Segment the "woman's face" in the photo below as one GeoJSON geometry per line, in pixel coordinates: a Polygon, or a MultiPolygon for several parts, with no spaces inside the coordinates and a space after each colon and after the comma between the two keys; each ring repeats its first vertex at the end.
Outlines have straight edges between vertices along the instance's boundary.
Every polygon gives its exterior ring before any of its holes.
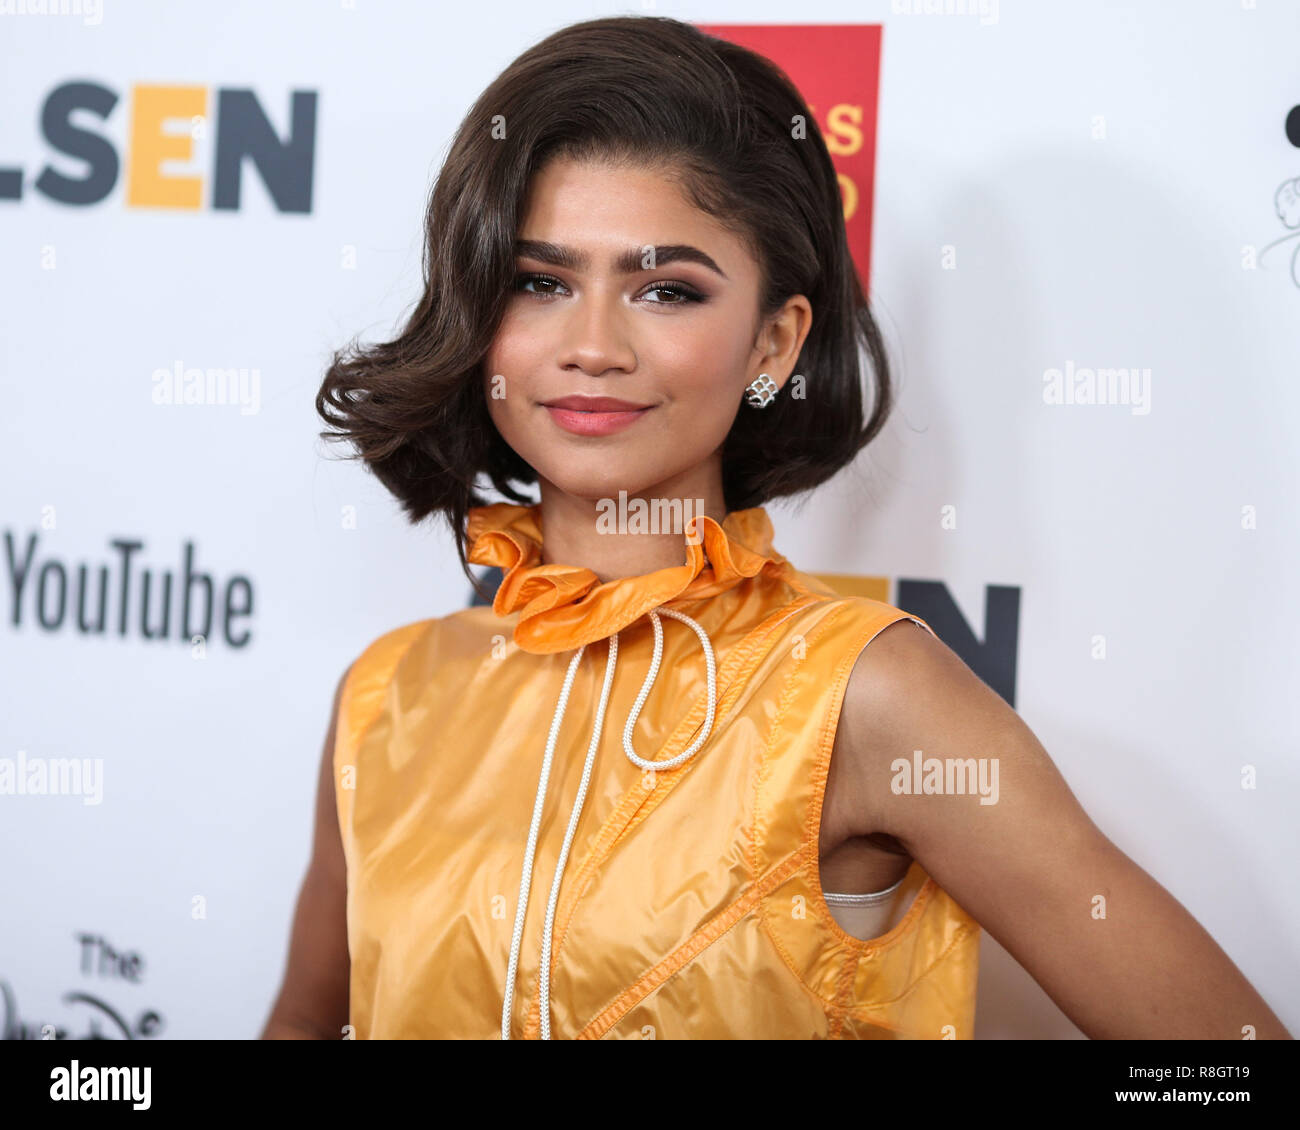
{"type": "Polygon", "coordinates": [[[721,505],[721,447],[738,411],[756,411],[742,402],[746,385],[764,371],[781,386],[789,376],[811,321],[808,300],[798,295],[765,327],[758,327],[759,266],[736,237],[687,201],[673,182],[652,171],[556,159],[534,175],[518,236],[515,283],[507,310],[484,361],[483,379],[490,415],[503,438],[539,475],[544,498],[548,485],[581,499],[617,498],[619,490],[644,497],[706,498],[711,507],[721,505]],[[627,412],[582,412],[547,406],[565,397],[605,397],[627,402],[627,412]]]}

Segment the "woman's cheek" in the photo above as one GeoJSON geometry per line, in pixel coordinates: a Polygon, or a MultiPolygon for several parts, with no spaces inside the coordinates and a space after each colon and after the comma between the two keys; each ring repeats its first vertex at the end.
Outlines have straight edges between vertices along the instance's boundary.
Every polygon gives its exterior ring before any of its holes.
{"type": "Polygon", "coordinates": [[[706,430],[716,433],[720,427],[724,432],[729,430],[735,415],[734,409],[739,400],[739,396],[733,397],[729,384],[720,382],[711,385],[701,396],[694,413],[698,429],[702,432],[706,430]]]}

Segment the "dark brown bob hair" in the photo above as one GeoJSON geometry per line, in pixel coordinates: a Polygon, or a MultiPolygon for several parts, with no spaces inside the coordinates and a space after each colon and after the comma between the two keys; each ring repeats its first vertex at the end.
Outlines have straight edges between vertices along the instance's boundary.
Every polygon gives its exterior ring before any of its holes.
{"type": "Polygon", "coordinates": [[[755,327],[797,293],[807,296],[814,316],[794,372],[804,376],[804,399],[781,395],[762,411],[741,405],[723,447],[724,498],[728,513],[812,489],[842,469],[880,430],[894,401],[884,347],[850,255],[836,170],[809,107],[787,76],[769,59],[672,18],[606,17],[564,27],[516,58],[478,98],[459,127],[427,204],[423,257],[424,293],[396,339],[362,347],[355,342],[334,354],[316,399],[316,410],[331,426],[324,439],[346,439],[415,523],[440,513],[451,527],[463,570],[477,588],[466,557],[465,528],[469,509],[489,502],[476,489],[481,475],[503,496],[521,505],[536,502],[510,484],[536,484],[536,472],[504,441],[489,416],[480,369],[511,295],[516,271],[515,240],[531,176],[554,157],[607,161],[660,169],[678,183],[690,201],[738,234],[758,263],[763,281],[755,327]],[[875,387],[872,409],[864,421],[863,352],[875,387]]]}

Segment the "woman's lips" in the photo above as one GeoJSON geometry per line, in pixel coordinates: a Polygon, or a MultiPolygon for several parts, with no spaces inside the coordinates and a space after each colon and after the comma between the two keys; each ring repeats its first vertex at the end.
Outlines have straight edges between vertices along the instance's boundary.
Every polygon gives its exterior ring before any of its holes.
{"type": "Polygon", "coordinates": [[[638,410],[589,412],[546,405],[546,409],[558,426],[574,434],[589,436],[602,436],[617,432],[634,423],[653,409],[653,405],[638,410]]]}

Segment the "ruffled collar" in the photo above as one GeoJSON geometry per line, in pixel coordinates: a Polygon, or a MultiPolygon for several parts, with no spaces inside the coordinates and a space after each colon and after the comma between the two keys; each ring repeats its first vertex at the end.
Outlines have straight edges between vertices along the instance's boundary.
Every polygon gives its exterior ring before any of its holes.
{"type": "Polygon", "coordinates": [[[701,544],[695,544],[683,533],[684,565],[604,582],[588,567],[542,562],[541,503],[526,506],[503,502],[470,509],[467,523],[468,561],[501,567],[505,575],[492,603],[497,616],[521,611],[513,636],[520,649],[540,654],[568,651],[619,632],[650,610],[677,600],[697,599],[723,592],[764,571],[776,574],[792,572],[792,566],[772,545],[774,527],[762,506],[730,512],[720,524],[706,514],[695,517],[702,527],[701,544]]]}

